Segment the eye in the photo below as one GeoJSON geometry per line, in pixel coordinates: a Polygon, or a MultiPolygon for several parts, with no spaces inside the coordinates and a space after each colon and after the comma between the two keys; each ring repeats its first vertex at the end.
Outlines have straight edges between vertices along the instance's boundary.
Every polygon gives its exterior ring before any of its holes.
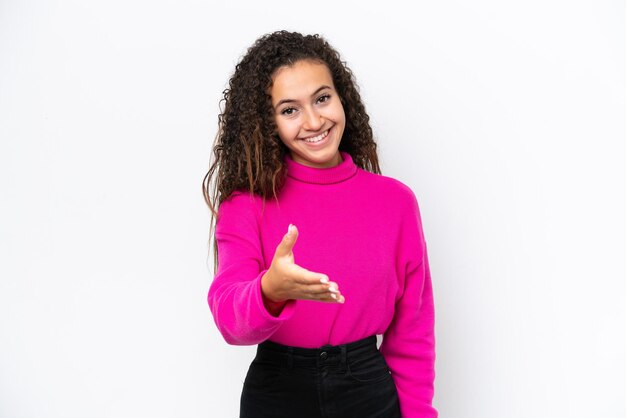
{"type": "Polygon", "coordinates": [[[323,103],[327,101],[332,97],[328,94],[324,94],[326,95],[323,95],[318,98],[318,102],[319,102],[323,103]]]}
{"type": "Polygon", "coordinates": [[[292,107],[291,107],[283,109],[280,113],[283,115],[289,116],[292,115],[294,111],[295,112],[296,109],[292,107]]]}

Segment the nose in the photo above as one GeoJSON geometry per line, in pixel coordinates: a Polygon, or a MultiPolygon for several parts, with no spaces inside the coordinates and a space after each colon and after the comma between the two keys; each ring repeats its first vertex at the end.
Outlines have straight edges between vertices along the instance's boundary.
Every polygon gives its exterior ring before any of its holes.
{"type": "Polygon", "coordinates": [[[321,115],[314,109],[310,109],[306,111],[305,120],[302,126],[307,130],[313,131],[317,131],[323,126],[323,121],[321,115]]]}

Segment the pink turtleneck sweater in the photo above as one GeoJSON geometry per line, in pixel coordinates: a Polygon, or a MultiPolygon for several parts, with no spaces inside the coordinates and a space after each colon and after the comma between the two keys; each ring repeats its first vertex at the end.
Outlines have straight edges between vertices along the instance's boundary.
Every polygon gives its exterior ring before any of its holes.
{"type": "Polygon", "coordinates": [[[208,302],[217,326],[227,343],[235,345],[252,345],[268,340],[287,345],[311,348],[348,343],[375,334],[383,335],[380,351],[389,365],[398,393],[403,418],[436,418],[438,412],[433,408],[435,347],[433,294],[426,247],[417,200],[411,189],[398,180],[368,172],[356,166],[348,153],[341,151],[343,162],[332,168],[314,168],[297,163],[286,153],[287,178],[277,200],[266,199],[264,210],[261,197],[237,190],[219,206],[216,227],[216,237],[218,249],[218,268],[208,293],[208,302]],[[312,271],[323,273],[337,283],[346,300],[344,304],[325,303],[306,300],[289,300],[278,316],[272,316],[265,307],[261,292],[261,277],[269,269],[275,250],[291,222],[298,227],[298,237],[293,250],[296,264],[312,271]]]}

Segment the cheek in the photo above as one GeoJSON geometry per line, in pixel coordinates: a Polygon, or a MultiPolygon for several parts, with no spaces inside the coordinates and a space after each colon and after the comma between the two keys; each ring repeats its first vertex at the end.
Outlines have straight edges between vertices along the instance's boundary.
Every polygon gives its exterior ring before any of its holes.
{"type": "Polygon", "coordinates": [[[298,131],[298,127],[296,123],[284,120],[276,123],[278,133],[281,139],[289,141],[293,139],[297,135],[298,131]]]}
{"type": "Polygon", "coordinates": [[[342,104],[338,104],[338,106],[334,109],[335,121],[339,123],[345,124],[345,114],[343,106],[340,105],[342,104]]]}

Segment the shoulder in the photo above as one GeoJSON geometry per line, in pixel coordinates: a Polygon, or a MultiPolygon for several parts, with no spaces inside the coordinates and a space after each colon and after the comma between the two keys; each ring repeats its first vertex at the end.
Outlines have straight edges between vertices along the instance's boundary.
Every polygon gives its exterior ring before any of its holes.
{"type": "Polygon", "coordinates": [[[235,189],[229,196],[223,200],[222,205],[226,204],[229,205],[252,205],[259,196],[243,189],[235,189]]]}
{"type": "Polygon", "coordinates": [[[399,206],[408,209],[414,209],[417,205],[417,198],[411,187],[407,184],[396,178],[359,169],[361,172],[361,176],[368,185],[373,194],[383,197],[394,204],[394,206],[399,206]]]}
{"type": "Polygon", "coordinates": [[[259,203],[262,200],[261,197],[246,190],[242,189],[237,189],[231,193],[228,197],[221,202],[218,209],[218,218],[224,217],[241,219],[246,218],[250,218],[254,219],[257,218],[259,203]]]}

